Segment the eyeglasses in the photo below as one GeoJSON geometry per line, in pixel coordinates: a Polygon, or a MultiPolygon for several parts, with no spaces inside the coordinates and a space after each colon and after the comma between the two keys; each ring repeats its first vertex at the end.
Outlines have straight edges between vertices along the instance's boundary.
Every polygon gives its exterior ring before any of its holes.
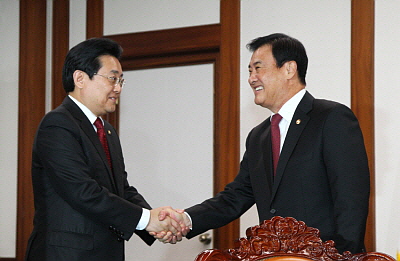
{"type": "Polygon", "coordinates": [[[110,81],[114,87],[118,85],[119,84],[121,88],[123,88],[126,82],[125,83],[125,79],[121,78],[123,77],[119,78],[114,76],[105,76],[100,74],[94,73],[94,75],[96,75],[101,76],[110,80],[110,81]]]}

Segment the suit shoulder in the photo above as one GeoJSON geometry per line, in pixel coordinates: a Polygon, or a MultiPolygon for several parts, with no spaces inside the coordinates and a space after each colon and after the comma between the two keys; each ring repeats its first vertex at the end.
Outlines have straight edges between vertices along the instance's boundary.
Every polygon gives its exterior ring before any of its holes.
{"type": "Polygon", "coordinates": [[[269,117],[263,121],[256,126],[251,130],[251,132],[265,129],[266,127],[270,125],[270,117],[269,117]]]}
{"type": "Polygon", "coordinates": [[[263,121],[253,128],[251,130],[248,134],[247,139],[249,142],[249,139],[258,137],[258,136],[262,135],[263,132],[267,129],[270,124],[270,117],[269,117],[263,121]]]}
{"type": "Polygon", "coordinates": [[[320,123],[324,122],[324,127],[332,128],[343,127],[347,121],[349,124],[358,123],[358,119],[352,110],[347,106],[338,102],[328,100],[318,99],[314,101],[313,108],[308,115],[309,115],[313,122],[320,122],[320,123]]]}
{"type": "Polygon", "coordinates": [[[323,99],[314,99],[313,103],[314,107],[323,108],[328,109],[333,108],[337,106],[343,106],[347,107],[347,106],[341,103],[335,101],[323,99]]]}
{"type": "Polygon", "coordinates": [[[58,126],[63,127],[63,126],[71,128],[74,124],[75,120],[73,116],[67,109],[62,106],[60,106],[55,109],[47,113],[43,118],[40,125],[41,127],[48,126],[58,126]]]}
{"type": "Polygon", "coordinates": [[[313,111],[319,113],[325,113],[333,111],[351,111],[351,109],[347,106],[341,103],[335,101],[322,99],[315,99],[313,102],[313,111]]]}

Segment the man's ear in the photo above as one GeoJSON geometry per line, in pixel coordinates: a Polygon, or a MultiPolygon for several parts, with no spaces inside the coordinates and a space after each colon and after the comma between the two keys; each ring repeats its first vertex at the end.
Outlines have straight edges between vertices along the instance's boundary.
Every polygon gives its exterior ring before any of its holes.
{"type": "Polygon", "coordinates": [[[289,79],[293,78],[293,76],[297,74],[297,63],[294,61],[289,61],[285,63],[286,74],[288,78],[289,79]]]}
{"type": "Polygon", "coordinates": [[[81,88],[83,88],[85,80],[86,73],[80,70],[75,70],[73,74],[74,83],[76,87],[81,88]]]}

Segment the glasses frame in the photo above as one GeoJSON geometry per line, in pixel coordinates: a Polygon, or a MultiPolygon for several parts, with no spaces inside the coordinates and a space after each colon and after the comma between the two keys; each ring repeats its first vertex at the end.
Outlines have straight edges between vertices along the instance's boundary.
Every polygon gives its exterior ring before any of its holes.
{"type": "Polygon", "coordinates": [[[113,86],[115,87],[119,84],[122,89],[126,83],[125,79],[121,77],[109,76],[102,75],[97,73],[92,74],[95,75],[101,76],[108,79],[113,82],[113,86]]]}

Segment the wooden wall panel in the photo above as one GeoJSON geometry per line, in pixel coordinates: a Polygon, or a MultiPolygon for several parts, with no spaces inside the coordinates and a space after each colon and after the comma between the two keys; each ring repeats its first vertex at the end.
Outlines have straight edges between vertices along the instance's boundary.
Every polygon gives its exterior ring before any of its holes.
{"type": "Polygon", "coordinates": [[[371,176],[371,185],[370,208],[369,216],[367,221],[366,244],[367,251],[375,251],[376,247],[375,216],[375,166],[374,112],[374,0],[352,0],[351,13],[351,107],[358,118],[363,132],[367,152],[369,160],[369,164],[371,176]]]}
{"type": "Polygon", "coordinates": [[[104,21],[104,0],[87,0],[87,15],[86,20],[87,18],[86,31],[86,37],[87,39],[95,37],[102,37],[103,35],[104,21]]]}
{"type": "Polygon", "coordinates": [[[20,43],[19,78],[19,102],[18,137],[18,186],[17,219],[17,245],[16,260],[22,261],[24,257],[28,239],[33,227],[32,225],[34,213],[33,200],[33,191],[31,181],[31,160],[32,146],[36,130],[45,111],[46,63],[46,0],[20,0],[20,43]]]}
{"type": "Polygon", "coordinates": [[[70,5],[69,0],[58,0],[53,2],[53,6],[52,45],[52,107],[53,109],[60,105],[66,95],[63,87],[62,80],[62,70],[65,58],[66,55],[69,49],[69,9],[70,5]]]}
{"type": "MultiPolygon", "coordinates": [[[[216,88],[214,100],[214,115],[215,119],[214,128],[214,144],[215,148],[214,155],[214,190],[215,194],[223,190],[226,184],[234,180],[239,170],[240,154],[240,1],[225,0],[221,0],[220,13],[221,35],[220,54],[216,64],[217,71],[215,84],[216,88]]],[[[240,221],[238,219],[221,228],[214,230],[215,248],[226,249],[234,247],[234,240],[238,239],[240,234],[240,221]]]]}

